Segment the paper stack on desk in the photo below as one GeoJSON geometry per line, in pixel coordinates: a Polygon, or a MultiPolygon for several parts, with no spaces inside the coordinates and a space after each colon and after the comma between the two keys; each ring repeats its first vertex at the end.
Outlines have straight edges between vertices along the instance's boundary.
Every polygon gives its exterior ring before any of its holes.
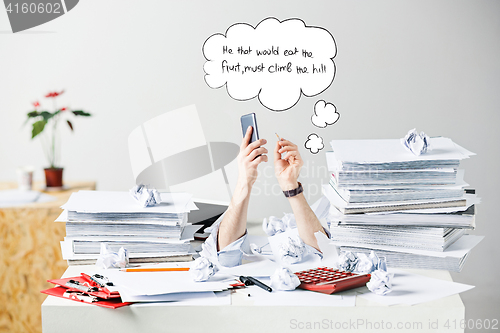
{"type": "Polygon", "coordinates": [[[101,243],[106,243],[112,251],[117,251],[121,247],[127,248],[131,263],[159,262],[175,260],[190,260],[190,242],[193,238],[194,232],[200,227],[187,224],[187,216],[189,211],[197,209],[189,193],[161,193],[162,202],[158,205],[150,207],[142,207],[126,192],[98,191],[80,191],[72,194],[67,203],[61,207],[65,210],[55,222],[66,222],[66,237],[61,243],[63,258],[70,264],[87,264],[95,262],[100,252],[101,243]]]}
{"type": "Polygon", "coordinates": [[[415,155],[404,147],[399,139],[389,140],[335,140],[331,142],[332,151],[326,153],[328,168],[331,173],[329,184],[323,185],[323,193],[330,203],[329,220],[332,241],[341,247],[341,251],[368,252],[373,249],[381,256],[386,256],[389,267],[424,268],[445,269],[455,271],[460,271],[471,248],[480,241],[469,242],[459,245],[468,249],[459,256],[441,256],[432,254],[443,254],[463,237],[467,229],[475,229],[475,206],[479,201],[473,192],[464,190],[469,185],[463,181],[464,171],[458,169],[461,161],[475,154],[454,143],[451,139],[439,137],[430,139],[431,150],[421,155],[415,155]],[[432,261],[428,258],[441,258],[432,261]]]}

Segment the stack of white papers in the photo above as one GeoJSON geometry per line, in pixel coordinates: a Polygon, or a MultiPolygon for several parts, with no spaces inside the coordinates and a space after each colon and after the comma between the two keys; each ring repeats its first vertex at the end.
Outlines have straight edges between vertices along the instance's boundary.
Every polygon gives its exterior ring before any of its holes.
{"type": "Polygon", "coordinates": [[[398,200],[397,196],[394,200],[363,203],[351,203],[342,199],[336,189],[330,185],[323,185],[323,193],[330,201],[341,213],[346,214],[371,213],[384,212],[400,212],[409,210],[422,209],[447,208],[456,207],[465,209],[466,205],[466,198],[463,189],[461,196],[457,198],[443,198],[420,200],[398,200]]]}
{"type": "Polygon", "coordinates": [[[414,249],[409,249],[398,247],[382,245],[373,245],[368,248],[362,247],[354,243],[343,242],[335,243],[340,247],[341,251],[350,251],[356,253],[364,253],[368,254],[373,249],[380,257],[385,257],[390,267],[428,269],[435,269],[446,270],[456,272],[460,272],[470,252],[485,236],[464,235],[445,250],[441,252],[435,251],[430,251],[414,249]]]}
{"type": "Polygon", "coordinates": [[[101,243],[105,243],[113,250],[117,252],[121,246],[127,249],[132,262],[158,262],[172,260],[174,256],[179,259],[186,259],[191,251],[190,241],[198,227],[186,224],[189,211],[197,209],[190,194],[184,193],[161,193],[162,203],[151,207],[143,207],[136,202],[128,192],[98,191],[80,191],[72,194],[67,203],[61,207],[65,210],[55,222],[66,222],[66,237],[61,243],[63,258],[71,264],[87,264],[96,260],[100,252],[101,243]]]}
{"type": "Polygon", "coordinates": [[[473,204],[463,211],[435,213],[424,213],[429,210],[423,210],[412,212],[385,214],[355,214],[343,215],[335,208],[331,209],[330,222],[335,225],[353,225],[361,226],[365,225],[378,226],[400,226],[431,227],[444,228],[449,227],[471,229],[475,229],[475,205],[473,204]]]}
{"type": "Polygon", "coordinates": [[[463,190],[467,185],[463,180],[463,172],[458,170],[460,160],[468,158],[474,154],[457,145],[450,138],[430,138],[431,150],[421,156],[416,156],[404,148],[399,139],[387,140],[335,140],[331,142],[332,151],[326,153],[327,163],[331,176],[328,184],[323,187],[324,193],[335,206],[344,214],[366,213],[384,211],[403,211],[413,209],[422,209],[452,207],[462,207],[466,205],[463,190]]]}
{"type": "Polygon", "coordinates": [[[331,228],[331,241],[338,245],[342,245],[342,251],[368,252],[373,249],[380,256],[386,256],[389,267],[424,268],[446,269],[454,271],[460,271],[467,257],[468,251],[452,258],[429,256],[438,260],[429,259],[428,253],[417,256],[411,251],[420,250],[436,253],[444,253],[463,237],[467,229],[475,229],[475,206],[479,201],[474,192],[464,190],[469,185],[463,180],[464,171],[458,169],[461,160],[469,158],[473,153],[454,143],[450,138],[430,138],[430,150],[424,154],[416,156],[401,144],[400,139],[386,140],[335,140],[331,142],[332,151],[326,154],[327,162],[331,175],[328,184],[323,185],[323,192],[330,204],[329,214],[326,218],[331,228]]]}
{"type": "Polygon", "coordinates": [[[371,140],[334,140],[330,143],[334,152],[327,153],[327,161],[329,170],[355,171],[392,170],[405,170],[409,169],[413,170],[432,169],[457,169],[461,160],[466,159],[475,154],[458,145],[448,138],[438,137],[430,139],[431,150],[422,155],[417,156],[408,151],[401,143],[399,139],[371,140]]]}
{"type": "Polygon", "coordinates": [[[334,226],[330,225],[331,241],[338,242],[369,243],[375,245],[388,245],[387,239],[391,239],[389,245],[393,246],[434,251],[443,251],[452,244],[464,234],[465,230],[456,228],[442,228],[424,227],[400,226],[334,226]]]}

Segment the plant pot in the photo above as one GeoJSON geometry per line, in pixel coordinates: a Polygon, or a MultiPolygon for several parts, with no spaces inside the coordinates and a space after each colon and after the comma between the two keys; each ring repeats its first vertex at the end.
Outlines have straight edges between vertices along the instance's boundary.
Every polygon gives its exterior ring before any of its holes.
{"type": "Polygon", "coordinates": [[[44,171],[45,171],[46,185],[47,188],[62,188],[63,186],[62,176],[63,174],[63,168],[45,168],[44,171]]]}

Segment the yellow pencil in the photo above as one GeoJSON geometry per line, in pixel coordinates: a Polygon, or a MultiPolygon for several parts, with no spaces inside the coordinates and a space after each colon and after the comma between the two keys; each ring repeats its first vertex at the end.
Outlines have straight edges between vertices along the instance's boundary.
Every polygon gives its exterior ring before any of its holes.
{"type": "Polygon", "coordinates": [[[176,267],[172,268],[133,268],[123,269],[120,271],[129,272],[157,272],[176,271],[189,271],[190,268],[186,267],[176,267]]]}

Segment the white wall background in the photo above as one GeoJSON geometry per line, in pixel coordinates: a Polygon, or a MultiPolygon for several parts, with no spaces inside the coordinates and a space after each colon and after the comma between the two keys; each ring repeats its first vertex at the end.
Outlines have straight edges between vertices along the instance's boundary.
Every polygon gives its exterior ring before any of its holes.
{"type": "MultiPolygon", "coordinates": [[[[474,290],[462,294],[468,319],[499,319],[498,258],[500,254],[496,239],[500,230],[497,211],[499,175],[500,37],[500,1],[258,1],[246,2],[224,1],[102,1],[82,0],[71,12],[56,20],[22,33],[12,34],[5,11],[0,9],[0,181],[15,180],[15,167],[29,164],[37,167],[36,178],[42,179],[42,169],[46,164],[39,142],[30,140],[30,127],[21,127],[32,103],[49,91],[66,89],[60,103],[92,112],[94,117],[75,119],[73,135],[65,128],[63,132],[62,162],[66,180],[96,180],[100,190],[127,190],[134,184],[127,149],[127,137],[130,131],[145,121],[165,112],[196,103],[207,140],[241,142],[239,116],[250,112],[257,112],[261,136],[274,143],[274,132],[301,145],[309,133],[316,131],[328,142],[333,139],[398,138],[414,127],[432,136],[446,136],[479,155],[463,163],[468,181],[483,199],[477,213],[477,234],[488,236],[472,253],[462,273],[452,275],[456,281],[477,285],[474,290]],[[240,102],[231,99],[224,89],[213,90],[204,83],[202,44],[211,34],[224,32],[233,23],[244,22],[254,25],[270,15],[280,19],[298,17],[310,25],[323,27],[331,32],[337,42],[336,77],[331,87],[314,98],[302,98],[294,108],[282,113],[272,113],[255,100],[240,102]],[[319,131],[309,122],[314,104],[319,98],[336,104],[341,117],[337,124],[319,131]]],[[[270,171],[264,170],[256,186],[261,195],[255,195],[251,203],[251,219],[258,220],[271,214],[280,215],[289,209],[283,195],[269,192],[275,182],[270,171]]],[[[319,197],[319,185],[327,181],[324,152],[314,156],[303,149],[302,154],[307,160],[303,178],[311,202],[319,197]]]]}

